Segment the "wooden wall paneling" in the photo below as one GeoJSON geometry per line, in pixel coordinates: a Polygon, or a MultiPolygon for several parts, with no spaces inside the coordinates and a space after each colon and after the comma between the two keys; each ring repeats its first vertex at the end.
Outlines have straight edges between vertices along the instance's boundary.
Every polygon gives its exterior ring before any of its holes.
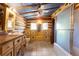
{"type": "Polygon", "coordinates": [[[25,28],[27,28],[26,24],[27,26],[26,22],[27,23],[26,19],[21,16],[22,15],[17,14],[16,17],[15,24],[15,28],[17,31],[22,30],[24,32],[25,32],[25,28]]]}

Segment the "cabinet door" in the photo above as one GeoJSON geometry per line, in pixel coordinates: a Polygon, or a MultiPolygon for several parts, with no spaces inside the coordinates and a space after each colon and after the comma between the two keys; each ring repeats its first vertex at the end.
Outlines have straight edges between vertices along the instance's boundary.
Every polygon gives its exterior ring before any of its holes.
{"type": "Polygon", "coordinates": [[[13,42],[9,42],[3,45],[2,46],[2,54],[6,53],[8,51],[13,48],[13,42]]]}
{"type": "Polygon", "coordinates": [[[18,49],[17,53],[16,51],[16,56],[21,56],[21,47],[20,49],[18,49]]]}
{"type": "Polygon", "coordinates": [[[21,54],[21,45],[17,46],[14,48],[14,56],[20,56],[21,54]]]}
{"type": "Polygon", "coordinates": [[[25,42],[21,42],[23,43],[21,47],[21,55],[23,56],[26,51],[26,42],[24,41],[25,42]]]}
{"type": "Polygon", "coordinates": [[[3,54],[2,56],[13,56],[13,49],[10,49],[10,50],[3,54]]]}

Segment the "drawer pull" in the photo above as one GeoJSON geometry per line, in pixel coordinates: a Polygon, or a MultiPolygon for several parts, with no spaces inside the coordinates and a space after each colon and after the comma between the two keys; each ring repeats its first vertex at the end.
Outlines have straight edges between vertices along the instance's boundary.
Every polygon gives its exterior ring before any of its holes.
{"type": "Polygon", "coordinates": [[[18,43],[20,40],[17,40],[18,43]]]}

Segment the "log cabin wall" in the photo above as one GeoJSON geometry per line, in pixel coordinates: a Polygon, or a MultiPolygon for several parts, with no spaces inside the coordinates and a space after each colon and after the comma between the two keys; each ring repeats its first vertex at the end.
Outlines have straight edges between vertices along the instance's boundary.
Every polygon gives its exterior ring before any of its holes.
{"type": "Polygon", "coordinates": [[[48,23],[48,30],[41,30],[39,31],[35,30],[31,30],[30,28],[30,24],[34,22],[38,23],[37,22],[37,20],[28,20],[27,22],[26,31],[27,37],[31,39],[31,41],[49,41],[47,42],[51,41],[52,32],[51,34],[52,30],[52,20],[50,19],[48,20],[41,20],[43,24],[44,23],[48,23]]]}
{"type": "Polygon", "coordinates": [[[24,32],[26,26],[26,22],[24,18],[18,14],[17,15],[15,21],[15,30],[19,32],[24,32]]]}

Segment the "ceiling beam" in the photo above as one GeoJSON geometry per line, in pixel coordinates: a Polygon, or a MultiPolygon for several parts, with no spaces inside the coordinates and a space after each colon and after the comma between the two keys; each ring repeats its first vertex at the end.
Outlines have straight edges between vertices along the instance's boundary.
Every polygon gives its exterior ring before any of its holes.
{"type": "Polygon", "coordinates": [[[40,17],[36,17],[30,18],[24,17],[27,19],[51,19],[51,17],[49,16],[42,16],[40,17]]]}

